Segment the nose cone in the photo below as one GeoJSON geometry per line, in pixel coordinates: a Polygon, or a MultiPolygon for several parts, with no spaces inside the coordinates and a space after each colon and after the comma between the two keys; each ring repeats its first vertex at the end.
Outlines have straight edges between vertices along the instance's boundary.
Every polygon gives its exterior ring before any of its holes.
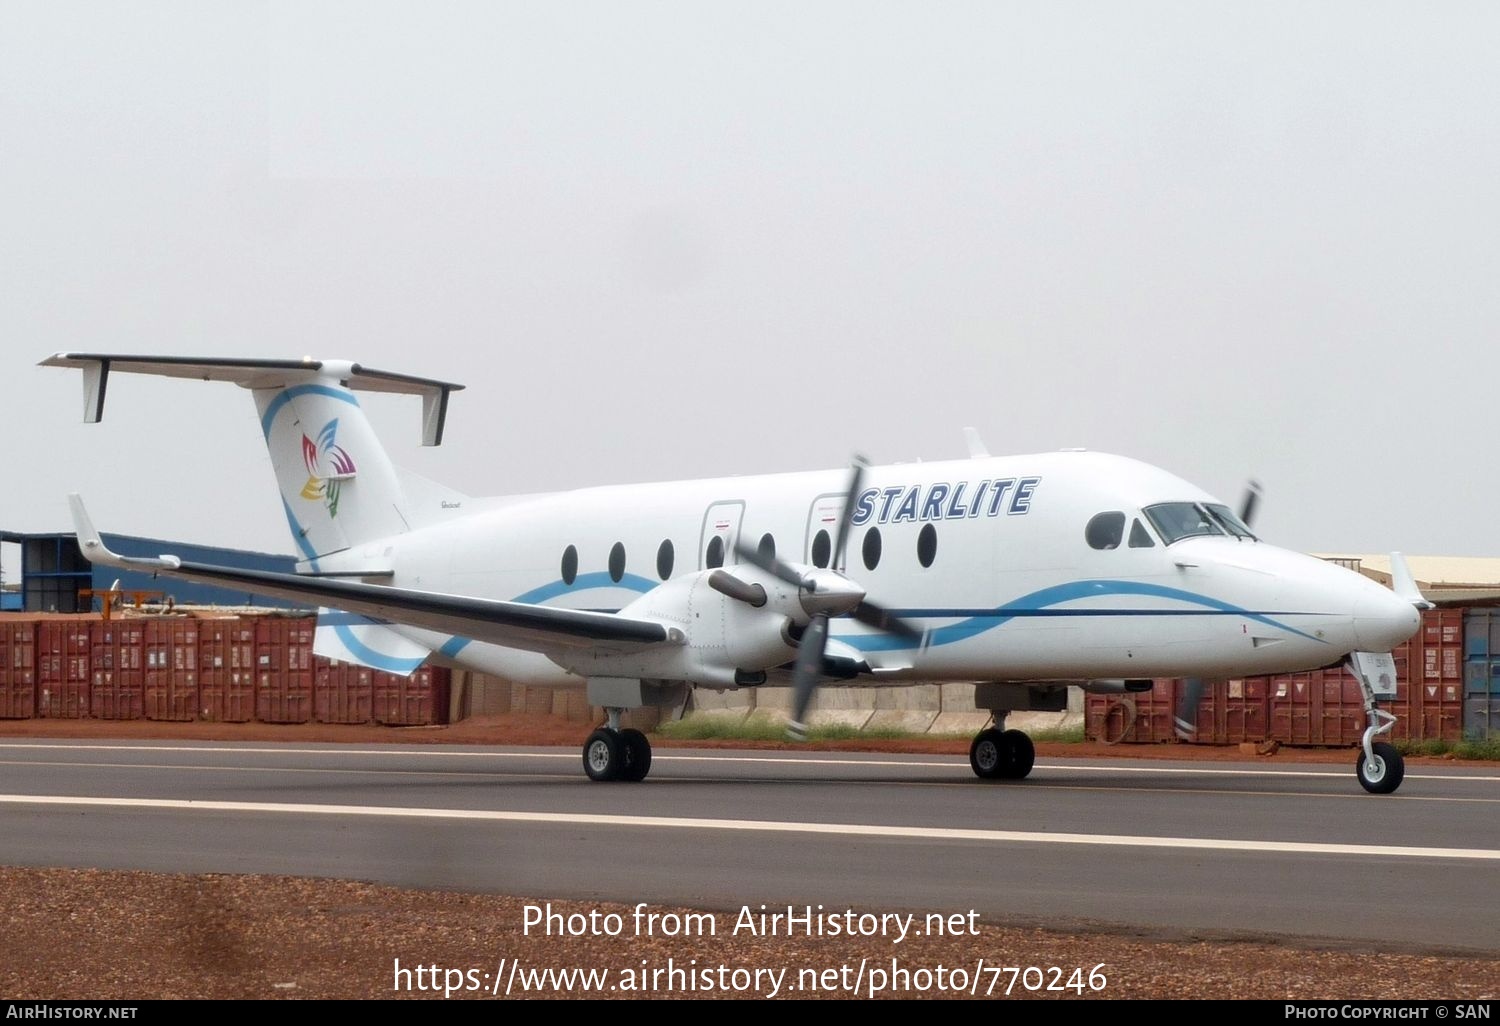
{"type": "Polygon", "coordinates": [[[1355,638],[1361,651],[1388,652],[1406,641],[1416,632],[1421,622],[1420,614],[1411,602],[1377,586],[1358,602],[1355,608],[1354,625],[1355,638]]]}

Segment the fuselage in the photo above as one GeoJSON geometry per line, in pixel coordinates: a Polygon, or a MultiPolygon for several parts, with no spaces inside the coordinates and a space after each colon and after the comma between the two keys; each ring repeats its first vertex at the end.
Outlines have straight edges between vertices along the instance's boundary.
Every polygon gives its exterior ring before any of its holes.
{"type": "MultiPolygon", "coordinates": [[[[839,567],[869,598],[929,632],[924,642],[889,634],[847,618],[833,619],[829,652],[858,661],[872,672],[851,684],[927,680],[1047,680],[1173,676],[1224,677],[1296,671],[1336,663],[1352,650],[1390,651],[1419,625],[1416,610],[1389,590],[1342,567],[1254,539],[1216,498],[1172,474],[1132,459],[1092,452],[1066,452],[870,467],[856,496],[846,558],[839,567]]],[[[754,578],[735,546],[761,547],[792,563],[826,567],[845,503],[847,470],[605,487],[488,501],[480,511],[433,510],[430,525],[347,553],[353,561],[378,550],[398,587],[647,616],[669,593],[666,582],[715,567],[754,578]]],[[[396,627],[457,663],[531,683],[578,684],[581,678],[544,656],[396,627]]],[[[671,607],[692,634],[708,607],[671,607]]],[[[784,657],[794,658],[795,642],[788,638],[784,657]]]]}

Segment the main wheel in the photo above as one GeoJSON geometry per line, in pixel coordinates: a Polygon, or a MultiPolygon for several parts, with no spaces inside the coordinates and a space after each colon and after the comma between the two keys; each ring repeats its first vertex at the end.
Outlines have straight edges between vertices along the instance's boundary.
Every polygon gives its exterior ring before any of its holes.
{"type": "Polygon", "coordinates": [[[1005,776],[1009,779],[1023,779],[1029,775],[1035,763],[1035,748],[1030,736],[1019,730],[1007,730],[1001,737],[1009,741],[1009,746],[1012,753],[1012,762],[1005,776]]]}
{"type": "Polygon", "coordinates": [[[1404,777],[1404,759],[1397,749],[1387,742],[1377,741],[1372,744],[1373,762],[1366,759],[1362,748],[1357,756],[1356,771],[1360,783],[1367,792],[1378,794],[1390,794],[1397,790],[1404,777]]]}
{"type": "Polygon", "coordinates": [[[583,766],[590,779],[596,781],[612,781],[620,778],[625,762],[621,740],[615,732],[602,727],[592,731],[583,747],[583,766]]]}
{"type": "Polygon", "coordinates": [[[623,757],[623,766],[617,778],[623,781],[637,782],[644,779],[649,771],[652,759],[651,745],[648,738],[641,731],[631,728],[627,728],[620,731],[618,735],[623,757]]]}
{"type": "Polygon", "coordinates": [[[1006,769],[1013,762],[1012,745],[1005,732],[992,728],[988,728],[978,733],[971,744],[970,755],[971,768],[976,775],[982,779],[1001,779],[1007,776],[1006,769]]]}

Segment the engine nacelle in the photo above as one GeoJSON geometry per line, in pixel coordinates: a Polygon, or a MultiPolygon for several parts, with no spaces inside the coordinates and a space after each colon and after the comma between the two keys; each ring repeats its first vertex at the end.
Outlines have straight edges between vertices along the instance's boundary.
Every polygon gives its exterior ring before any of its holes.
{"type": "Polygon", "coordinates": [[[677,642],[617,654],[598,650],[562,651],[551,657],[572,672],[587,677],[614,677],[688,681],[716,688],[735,688],[760,675],[763,671],[795,660],[797,647],[789,632],[793,622],[788,610],[801,611],[796,588],[751,567],[735,567],[730,571],[737,577],[761,586],[767,599],[759,608],[709,586],[709,577],[716,571],[706,570],[670,580],[621,609],[622,615],[661,622],[672,628],[677,642]]]}

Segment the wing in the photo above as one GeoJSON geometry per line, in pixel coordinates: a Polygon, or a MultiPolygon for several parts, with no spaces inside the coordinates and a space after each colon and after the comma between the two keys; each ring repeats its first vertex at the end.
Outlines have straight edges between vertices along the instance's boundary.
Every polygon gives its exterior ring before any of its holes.
{"type": "Polygon", "coordinates": [[[382,620],[546,654],[569,648],[603,648],[616,651],[661,644],[681,644],[684,638],[681,631],[655,621],[609,614],[390,587],[359,582],[185,562],[170,554],[152,558],[123,557],[109,550],[94,527],[78,494],[69,498],[81,551],[90,561],[135,571],[157,573],[210,584],[228,584],[268,597],[334,608],[382,620]]]}

